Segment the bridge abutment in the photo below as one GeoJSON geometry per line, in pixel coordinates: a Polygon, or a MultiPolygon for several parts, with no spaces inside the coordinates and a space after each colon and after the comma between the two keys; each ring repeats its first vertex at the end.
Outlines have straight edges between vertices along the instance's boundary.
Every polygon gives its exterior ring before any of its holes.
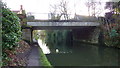
{"type": "Polygon", "coordinates": [[[28,42],[30,43],[28,44],[32,44],[33,40],[33,29],[29,28],[30,29],[22,29],[22,39],[28,42]]]}

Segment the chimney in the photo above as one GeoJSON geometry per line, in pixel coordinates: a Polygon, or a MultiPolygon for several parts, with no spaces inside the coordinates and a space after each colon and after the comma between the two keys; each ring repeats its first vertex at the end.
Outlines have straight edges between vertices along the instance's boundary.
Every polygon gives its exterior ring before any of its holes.
{"type": "Polygon", "coordinates": [[[20,10],[23,10],[23,5],[20,5],[20,10]]]}

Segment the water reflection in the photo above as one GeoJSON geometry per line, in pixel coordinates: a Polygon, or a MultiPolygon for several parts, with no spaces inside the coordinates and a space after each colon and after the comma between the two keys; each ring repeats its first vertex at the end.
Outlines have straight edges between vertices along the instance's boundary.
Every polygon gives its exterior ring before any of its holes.
{"type": "Polygon", "coordinates": [[[38,42],[43,51],[46,55],[48,59],[53,66],[116,66],[120,65],[118,64],[120,60],[119,59],[119,54],[120,50],[118,49],[105,47],[101,46],[101,47],[97,45],[93,45],[82,43],[75,41],[74,40],[72,44],[70,41],[65,42],[67,41],[63,41],[60,43],[56,40],[55,39],[54,43],[48,43],[46,44],[41,41],[43,40],[38,40],[38,42]]]}
{"type": "Polygon", "coordinates": [[[48,46],[46,46],[46,44],[44,42],[43,43],[41,39],[38,39],[38,43],[42,50],[44,54],[49,54],[50,52],[50,50],[48,46]]]}

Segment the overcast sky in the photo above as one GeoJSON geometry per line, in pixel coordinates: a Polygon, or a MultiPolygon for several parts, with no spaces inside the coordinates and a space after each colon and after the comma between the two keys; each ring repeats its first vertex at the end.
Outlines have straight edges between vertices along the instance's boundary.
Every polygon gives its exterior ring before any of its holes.
{"type": "MultiPolygon", "coordinates": [[[[59,0],[3,0],[3,2],[6,2],[8,7],[12,10],[19,10],[20,9],[20,5],[23,5],[23,8],[27,11],[25,12],[30,12],[34,13],[36,19],[47,19],[48,18],[48,14],[46,14],[50,12],[50,5],[57,4],[61,1],[59,0]]],[[[85,1],[88,1],[86,0],[65,0],[68,1],[69,8],[68,6],[68,8],[70,12],[70,14],[74,14],[76,11],[76,14],[83,15],[88,15],[87,8],[85,5],[85,1]]],[[[103,2],[107,1],[109,0],[100,0],[103,2]]]]}

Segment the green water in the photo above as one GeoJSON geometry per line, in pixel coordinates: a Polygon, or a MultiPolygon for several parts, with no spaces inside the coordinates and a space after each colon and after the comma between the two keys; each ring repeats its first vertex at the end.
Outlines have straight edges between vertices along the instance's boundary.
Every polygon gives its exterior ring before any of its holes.
{"type": "Polygon", "coordinates": [[[74,41],[72,42],[74,43],[66,43],[64,42],[60,44],[52,44],[52,46],[49,42],[47,45],[48,46],[50,50],[50,54],[46,54],[47,57],[50,62],[53,66],[118,66],[120,61],[120,54],[119,56],[120,52],[120,49],[111,48],[105,47],[98,47],[98,45],[91,45],[87,44],[74,41]]]}

